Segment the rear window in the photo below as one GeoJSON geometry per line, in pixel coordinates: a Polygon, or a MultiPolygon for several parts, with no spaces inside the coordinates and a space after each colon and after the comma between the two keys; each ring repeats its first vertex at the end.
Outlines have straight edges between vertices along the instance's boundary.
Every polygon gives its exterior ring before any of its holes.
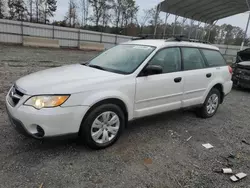
{"type": "Polygon", "coordinates": [[[204,49],[200,50],[202,51],[206,59],[209,66],[210,67],[221,66],[225,66],[226,64],[225,60],[224,59],[220,53],[220,52],[213,50],[209,50],[204,49]]]}

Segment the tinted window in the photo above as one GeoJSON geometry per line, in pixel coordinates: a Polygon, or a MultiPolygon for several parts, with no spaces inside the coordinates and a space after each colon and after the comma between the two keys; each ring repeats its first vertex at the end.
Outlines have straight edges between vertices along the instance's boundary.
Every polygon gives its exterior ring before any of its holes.
{"type": "Polygon", "coordinates": [[[184,66],[184,70],[189,70],[200,69],[205,67],[205,63],[203,58],[200,52],[197,48],[182,48],[183,62],[184,66]]]}
{"type": "Polygon", "coordinates": [[[208,50],[202,49],[202,51],[207,61],[209,66],[211,67],[218,66],[224,66],[226,64],[224,59],[221,54],[217,51],[212,50],[208,50]]]}
{"type": "Polygon", "coordinates": [[[169,73],[179,71],[181,70],[181,58],[180,49],[178,48],[167,48],[158,52],[153,58],[150,62],[149,64],[154,65],[160,65],[163,69],[163,73],[169,73]]]}

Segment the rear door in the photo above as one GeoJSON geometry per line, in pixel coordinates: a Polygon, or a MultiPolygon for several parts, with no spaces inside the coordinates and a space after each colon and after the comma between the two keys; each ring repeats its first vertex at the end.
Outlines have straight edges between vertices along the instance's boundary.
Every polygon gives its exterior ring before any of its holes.
{"type": "Polygon", "coordinates": [[[201,51],[204,56],[209,68],[212,70],[213,74],[213,82],[210,86],[209,88],[213,87],[215,84],[219,83],[223,85],[223,90],[224,94],[228,94],[231,91],[232,87],[232,83],[231,78],[232,80],[232,74],[231,74],[228,66],[227,65],[225,60],[220,52],[216,50],[205,49],[201,49],[201,51]]]}
{"type": "Polygon", "coordinates": [[[198,48],[186,47],[182,47],[181,50],[182,51],[183,69],[184,85],[183,102],[182,107],[187,107],[200,104],[203,102],[203,97],[210,83],[213,81],[215,68],[209,68],[206,63],[205,58],[204,60],[203,56],[198,48]]]}
{"type": "Polygon", "coordinates": [[[214,77],[219,78],[225,82],[226,81],[231,81],[231,74],[229,72],[228,67],[225,60],[219,51],[206,49],[201,49],[201,51],[204,56],[209,68],[213,68],[214,77]]]}

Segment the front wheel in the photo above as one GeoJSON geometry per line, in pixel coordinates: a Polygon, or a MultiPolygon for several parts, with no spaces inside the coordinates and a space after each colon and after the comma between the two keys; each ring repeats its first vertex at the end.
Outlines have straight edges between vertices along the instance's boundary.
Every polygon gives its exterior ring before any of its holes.
{"type": "Polygon", "coordinates": [[[103,149],[110,146],[116,142],[120,136],[124,128],[125,124],[125,117],[123,111],[117,105],[111,104],[104,104],[102,105],[97,107],[90,112],[84,122],[82,123],[80,133],[82,138],[85,142],[87,146],[93,149],[103,149]]]}
{"type": "Polygon", "coordinates": [[[215,88],[213,88],[209,93],[202,107],[198,109],[197,110],[197,115],[200,117],[205,118],[209,118],[214,116],[218,109],[220,104],[221,98],[221,94],[219,90],[215,88]]]}

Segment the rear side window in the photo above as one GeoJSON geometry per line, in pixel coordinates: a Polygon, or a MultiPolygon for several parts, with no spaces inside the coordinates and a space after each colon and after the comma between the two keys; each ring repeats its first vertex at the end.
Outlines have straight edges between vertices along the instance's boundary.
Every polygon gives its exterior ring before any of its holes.
{"type": "Polygon", "coordinates": [[[183,60],[184,70],[190,70],[201,69],[205,67],[206,66],[203,58],[199,50],[200,49],[194,48],[182,48],[182,54],[183,60]]]}
{"type": "Polygon", "coordinates": [[[203,49],[200,51],[202,51],[206,59],[209,66],[209,67],[224,66],[226,65],[226,63],[224,59],[220,53],[220,52],[212,50],[209,50],[203,49]]]}

